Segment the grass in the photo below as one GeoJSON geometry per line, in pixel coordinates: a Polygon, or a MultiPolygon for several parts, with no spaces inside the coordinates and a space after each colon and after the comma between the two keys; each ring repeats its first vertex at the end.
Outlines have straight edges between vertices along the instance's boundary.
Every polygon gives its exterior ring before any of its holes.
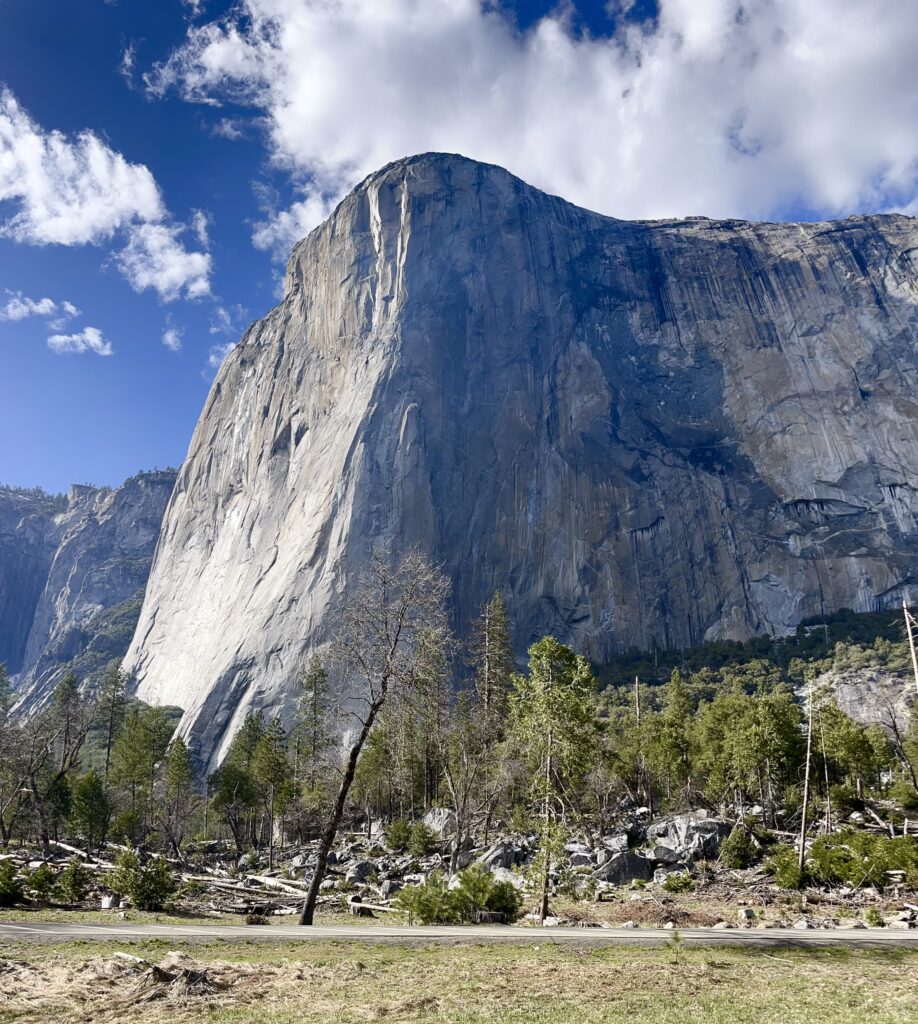
{"type": "Polygon", "coordinates": [[[620,1022],[631,1024],[847,1024],[896,1024],[918,1020],[918,953],[901,951],[704,949],[682,947],[677,941],[668,948],[533,946],[478,946],[471,944],[413,946],[326,942],[309,944],[207,941],[177,946],[175,940],[126,943],[17,944],[3,954],[27,964],[36,982],[16,981],[15,969],[0,970],[0,1024],[58,1021],[129,1022],[133,1024],[256,1024],[355,1024],[382,1020],[415,1024],[589,1024],[620,1022]],[[196,968],[207,966],[217,989],[206,995],[168,993],[152,1000],[130,995],[138,985],[136,973],[127,981],[114,982],[106,966],[119,949],[155,962],[177,948],[194,958],[196,968]]]}

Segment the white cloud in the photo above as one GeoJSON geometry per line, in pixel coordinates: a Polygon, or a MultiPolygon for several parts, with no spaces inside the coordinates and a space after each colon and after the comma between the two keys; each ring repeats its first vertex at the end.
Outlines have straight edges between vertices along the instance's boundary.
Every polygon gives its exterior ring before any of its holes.
{"type": "Polygon", "coordinates": [[[162,335],[162,344],[171,351],[176,352],[182,350],[182,340],[184,332],[181,328],[169,323],[164,331],[162,335]]]}
{"type": "Polygon", "coordinates": [[[0,320],[17,321],[25,319],[31,316],[38,316],[47,317],[55,314],[58,308],[56,303],[49,298],[33,299],[18,293],[8,293],[10,297],[4,306],[0,307],[0,320]]]}
{"type": "MultiPolygon", "coordinates": [[[[146,166],[131,163],[88,130],[69,137],[58,131],[46,131],[23,110],[9,90],[0,88],[0,210],[14,212],[0,223],[0,236],[30,245],[77,245],[106,243],[116,235],[127,236],[127,246],[115,259],[134,288],[153,288],[166,302],[181,295],[193,297],[209,294],[210,254],[187,251],[179,239],[183,228],[171,222],[154,177],[146,166]]],[[[202,222],[196,219],[195,230],[200,239],[202,222]]]]}
{"type": "Polygon", "coordinates": [[[80,354],[91,351],[101,356],[109,356],[113,354],[111,343],[105,340],[100,330],[91,326],[87,326],[79,333],[67,335],[57,334],[48,338],[48,347],[53,351],[59,354],[80,354]]]}
{"type": "Polygon", "coordinates": [[[34,316],[45,318],[55,317],[51,322],[52,329],[59,330],[71,319],[79,316],[81,311],[72,303],[66,300],[57,302],[47,297],[35,300],[20,293],[7,290],[8,299],[4,305],[0,306],[0,321],[18,321],[34,316]]]}
{"type": "Polygon", "coordinates": [[[248,315],[248,310],[240,304],[234,304],[229,310],[221,305],[217,305],[214,309],[209,328],[209,333],[213,335],[221,333],[231,336],[236,335],[240,332],[248,315]]]}
{"type": "Polygon", "coordinates": [[[319,221],[347,188],[392,159],[428,150],[450,151],[501,164],[529,181],[587,207],[617,216],[636,218],[699,214],[754,217],[776,216],[803,209],[826,215],[912,204],[918,192],[918,20],[911,0],[660,0],[659,18],[639,24],[623,20],[612,38],[578,33],[566,8],[521,34],[497,4],[455,0],[243,0],[226,19],[190,26],[185,44],[145,79],[155,95],[174,87],[191,101],[248,103],[264,118],[271,157],[302,188],[303,200],[256,229],[254,239],[261,248],[284,246],[319,221]]]}
{"type": "Polygon", "coordinates": [[[45,132],[24,112],[8,89],[0,92],[0,200],[17,204],[18,211],[0,226],[0,235],[31,244],[82,244],[106,240],[130,220],[161,220],[165,212],[156,182],[147,167],[130,163],[90,132],[84,132],[71,139],[58,132],[45,132]]]}
{"type": "Polygon", "coordinates": [[[218,370],[231,351],[236,347],[236,342],[226,342],[228,343],[219,344],[211,347],[208,354],[208,365],[211,369],[218,370]]]}
{"type": "Polygon", "coordinates": [[[116,260],[123,274],[134,289],[139,292],[152,287],[164,301],[172,301],[181,297],[192,299],[205,297],[210,294],[209,279],[212,267],[212,259],[208,253],[187,251],[181,241],[182,227],[164,224],[141,224],[130,228],[127,246],[116,255],[116,260]]]}

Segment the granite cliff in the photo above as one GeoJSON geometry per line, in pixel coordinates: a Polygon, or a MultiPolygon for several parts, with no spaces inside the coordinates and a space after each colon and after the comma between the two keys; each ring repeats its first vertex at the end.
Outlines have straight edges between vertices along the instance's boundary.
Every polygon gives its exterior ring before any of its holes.
{"type": "Polygon", "coordinates": [[[71,667],[88,686],[111,659],[124,656],[136,623],[162,519],[175,479],[174,471],[138,474],[116,489],[73,486],[67,496],[52,497],[37,491],[0,490],[0,659],[16,677],[17,708],[26,713],[43,705],[66,670],[71,667]]]}
{"type": "Polygon", "coordinates": [[[306,653],[327,639],[339,602],[374,545],[398,554],[417,546],[453,578],[455,624],[461,632],[496,587],[505,593],[520,648],[550,632],[598,660],[624,646],[670,646],[791,629],[802,617],[841,607],[868,610],[918,596],[918,349],[918,221],[899,215],[810,224],[719,222],[704,218],[637,223],[600,216],[538,191],[498,167],[433,153],[396,162],[366,180],[291,254],[282,303],[247,330],[213,384],[168,508],[138,626],[126,660],[144,700],[183,706],[183,727],[203,764],[215,764],[242,718],[255,707],[284,713],[306,653]]]}

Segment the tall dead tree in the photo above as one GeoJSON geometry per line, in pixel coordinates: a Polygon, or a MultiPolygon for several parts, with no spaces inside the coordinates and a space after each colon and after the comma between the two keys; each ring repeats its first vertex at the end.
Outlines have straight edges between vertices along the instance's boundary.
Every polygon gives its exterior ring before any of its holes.
{"type": "Polygon", "coordinates": [[[343,702],[353,726],[345,742],[346,753],[338,791],[320,839],[316,867],[300,918],[300,925],[312,925],[320,886],[325,876],[329,855],[341,823],[362,750],[388,698],[413,686],[420,675],[430,637],[437,632],[448,634],[446,607],[450,587],[445,577],[418,554],[411,554],[394,566],[383,556],[373,556],[358,587],[343,609],[340,627],[331,646],[332,660],[344,685],[343,702]]]}

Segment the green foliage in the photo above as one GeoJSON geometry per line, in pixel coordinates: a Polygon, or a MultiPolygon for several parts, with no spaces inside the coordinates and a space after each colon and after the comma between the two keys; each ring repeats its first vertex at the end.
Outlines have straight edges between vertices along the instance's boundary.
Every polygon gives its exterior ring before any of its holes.
{"type": "Polygon", "coordinates": [[[408,851],[412,856],[419,857],[427,856],[435,851],[437,847],[437,838],[435,834],[422,820],[413,824],[410,829],[410,836],[408,844],[408,851]]]}
{"type": "Polygon", "coordinates": [[[55,872],[47,863],[43,863],[37,868],[28,873],[26,877],[26,886],[33,898],[42,903],[48,903],[54,894],[56,888],[57,876],[55,872]]]}
{"type": "Polygon", "coordinates": [[[0,907],[11,907],[23,901],[24,897],[23,885],[17,876],[17,869],[15,863],[9,859],[2,859],[0,863],[0,907]]]}
{"type": "Polygon", "coordinates": [[[774,837],[765,829],[756,823],[748,820],[744,822],[738,822],[730,834],[721,845],[719,857],[721,864],[730,869],[743,869],[748,868],[759,862],[768,846],[774,844],[774,837]]]}
{"type": "Polygon", "coordinates": [[[798,864],[798,852],[790,844],[778,844],[772,850],[765,864],[766,869],[774,876],[776,882],[780,887],[788,889],[800,889],[806,884],[806,875],[800,871],[798,864]]]}
{"type": "Polygon", "coordinates": [[[74,858],[67,865],[57,879],[57,893],[64,902],[71,904],[78,904],[83,902],[89,892],[93,876],[91,871],[83,865],[78,858],[74,858]]]}
{"type": "Polygon", "coordinates": [[[88,853],[104,844],[111,819],[111,805],[101,778],[93,769],[80,778],[74,787],[70,809],[70,820],[78,835],[86,842],[88,853]]]}
{"type": "Polygon", "coordinates": [[[670,872],[662,883],[662,888],[669,893],[685,893],[694,890],[694,882],[690,874],[686,871],[670,872]]]}
{"type": "Polygon", "coordinates": [[[894,838],[874,833],[846,830],[839,833],[819,837],[813,844],[805,863],[807,873],[814,883],[828,885],[845,884],[857,887],[868,886],[881,887],[892,882],[887,872],[904,871],[907,884],[913,887],[918,885],[918,839],[908,836],[894,838]]]}
{"type": "Polygon", "coordinates": [[[143,826],[140,812],[127,809],[115,815],[110,826],[110,834],[115,841],[134,845],[140,837],[143,826]]]}
{"type": "Polygon", "coordinates": [[[883,916],[878,907],[871,905],[864,910],[864,922],[870,927],[883,927],[885,923],[883,916]]]}
{"type": "Polygon", "coordinates": [[[131,851],[125,851],[118,854],[115,869],[108,878],[109,887],[115,892],[127,897],[136,908],[149,911],[161,910],[175,892],[178,886],[171,868],[166,861],[158,858],[152,859],[145,864],[141,864],[136,854],[131,851]]]}
{"type": "Polygon", "coordinates": [[[386,830],[386,843],[389,849],[395,853],[403,853],[408,850],[411,839],[412,830],[410,824],[404,819],[399,818],[390,823],[386,830]]]}
{"type": "Polygon", "coordinates": [[[459,922],[459,913],[453,893],[448,890],[447,884],[439,872],[433,872],[423,884],[416,886],[407,886],[398,892],[395,899],[395,906],[407,912],[410,920],[424,924],[454,924],[459,922]]]}
{"type": "Polygon", "coordinates": [[[432,873],[423,885],[405,887],[396,895],[395,906],[408,912],[412,920],[424,924],[446,924],[475,923],[482,912],[504,914],[508,922],[518,917],[522,904],[522,896],[510,882],[496,882],[491,874],[479,865],[475,865],[458,874],[457,885],[450,890],[439,872],[432,873]]]}

